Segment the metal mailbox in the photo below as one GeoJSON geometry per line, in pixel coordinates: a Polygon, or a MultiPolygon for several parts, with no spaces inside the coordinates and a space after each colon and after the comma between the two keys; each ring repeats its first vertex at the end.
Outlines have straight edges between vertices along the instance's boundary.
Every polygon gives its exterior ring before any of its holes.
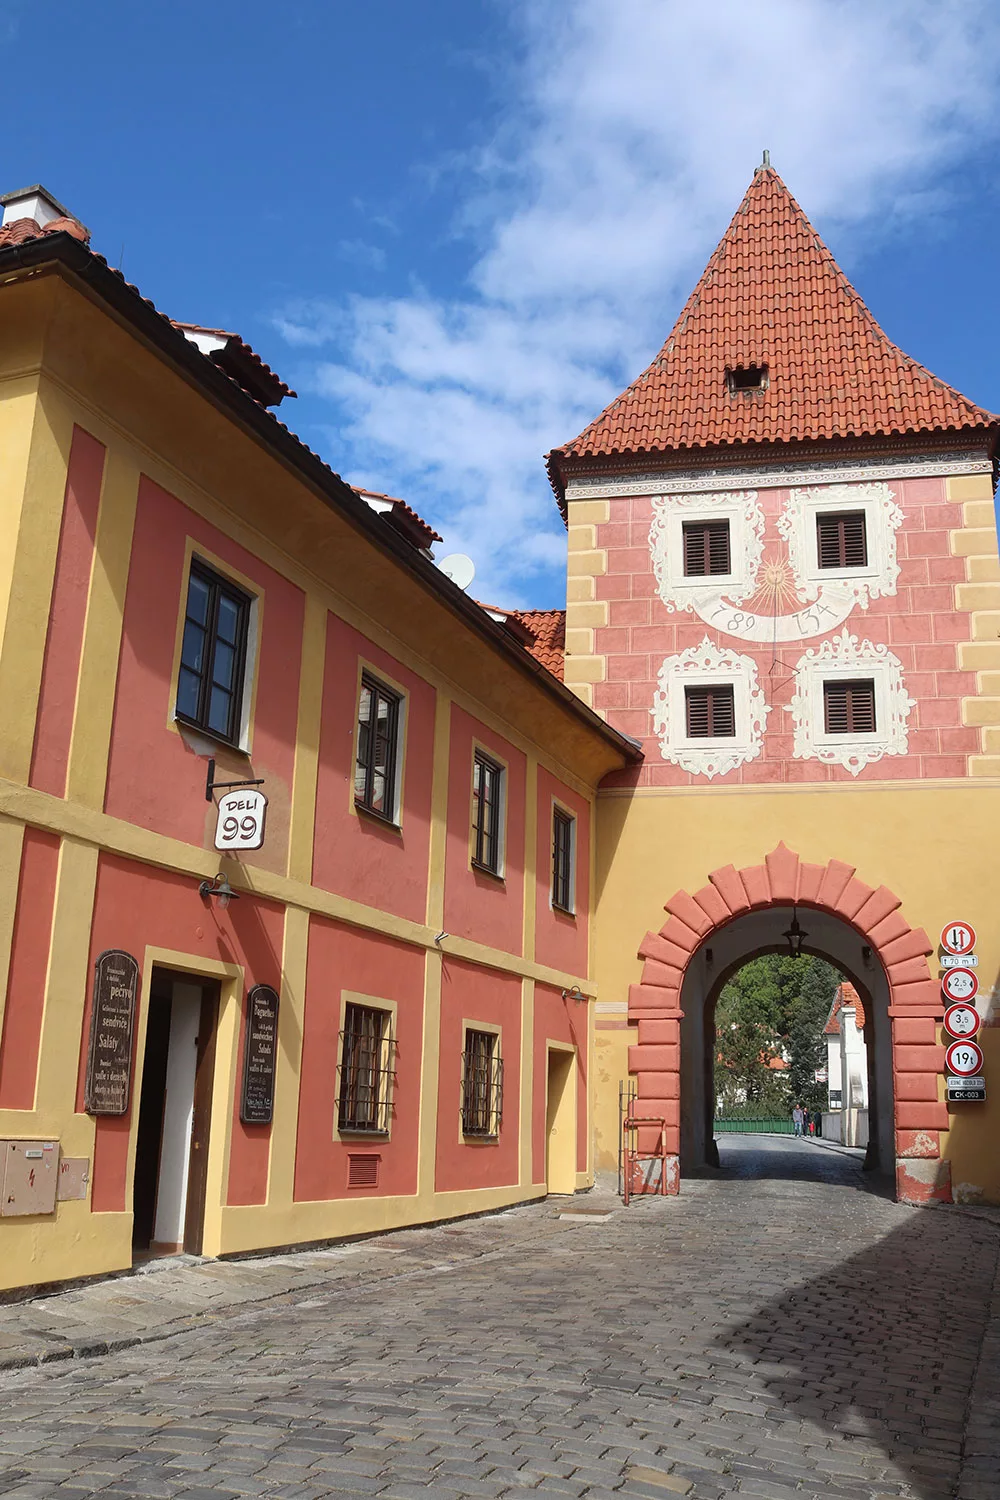
{"type": "Polygon", "coordinates": [[[55,1211],[57,1185],[59,1174],[59,1142],[52,1140],[8,1140],[0,1142],[0,1172],[3,1178],[0,1193],[0,1216],[52,1215],[55,1211]]]}

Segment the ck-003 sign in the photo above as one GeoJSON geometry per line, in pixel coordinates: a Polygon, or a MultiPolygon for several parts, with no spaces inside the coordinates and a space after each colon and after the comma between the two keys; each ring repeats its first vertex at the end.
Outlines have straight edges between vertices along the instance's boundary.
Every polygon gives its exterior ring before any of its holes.
{"type": "Polygon", "coordinates": [[[258,849],[263,846],[267,798],[262,792],[249,788],[226,792],[219,799],[215,844],[216,849],[221,851],[258,849]]]}

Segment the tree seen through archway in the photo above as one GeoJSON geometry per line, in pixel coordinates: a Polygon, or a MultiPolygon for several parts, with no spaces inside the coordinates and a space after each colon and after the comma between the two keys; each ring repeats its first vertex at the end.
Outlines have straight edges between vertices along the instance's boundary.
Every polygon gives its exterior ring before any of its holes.
{"type": "Polygon", "coordinates": [[[716,1104],[718,1116],[786,1117],[797,1101],[811,1110],[824,1110],[827,1104],[825,1024],[842,977],[834,967],[818,957],[766,954],[747,962],[722,988],[716,1008],[715,1079],[716,1104]]]}

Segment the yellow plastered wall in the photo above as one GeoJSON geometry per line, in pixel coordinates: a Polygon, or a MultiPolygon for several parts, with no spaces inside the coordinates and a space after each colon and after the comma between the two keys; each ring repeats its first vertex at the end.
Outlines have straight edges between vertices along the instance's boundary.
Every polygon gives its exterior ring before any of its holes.
{"type": "Polygon", "coordinates": [[[589,706],[593,706],[593,684],[606,678],[605,656],[595,653],[594,630],[608,623],[608,602],[596,598],[596,578],[607,572],[608,551],[597,547],[597,526],[609,520],[610,504],[605,500],[570,502],[568,506],[568,542],[565,679],[567,685],[589,706]]]}

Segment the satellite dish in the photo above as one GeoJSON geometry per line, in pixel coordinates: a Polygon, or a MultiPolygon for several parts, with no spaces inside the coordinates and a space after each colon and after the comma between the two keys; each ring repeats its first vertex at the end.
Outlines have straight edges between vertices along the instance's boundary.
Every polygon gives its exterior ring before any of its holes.
{"type": "Polygon", "coordinates": [[[464,591],[469,587],[475,576],[475,566],[471,558],[464,554],[456,553],[443,558],[438,565],[439,569],[460,589],[464,591]]]}

